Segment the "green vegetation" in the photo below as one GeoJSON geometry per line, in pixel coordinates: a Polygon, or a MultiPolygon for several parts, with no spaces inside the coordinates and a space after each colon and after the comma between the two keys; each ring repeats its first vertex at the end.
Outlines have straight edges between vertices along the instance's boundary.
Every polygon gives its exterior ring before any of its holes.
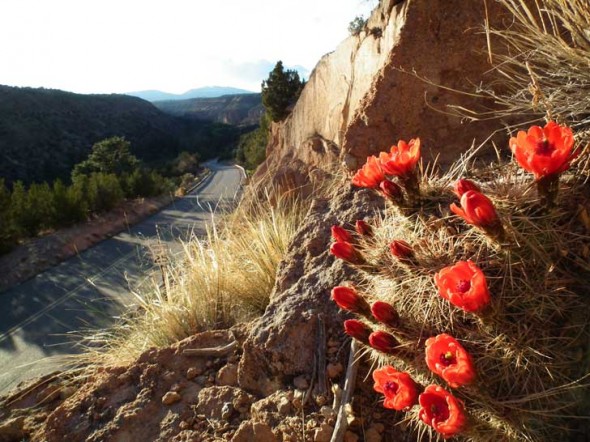
{"type": "Polygon", "coordinates": [[[291,70],[284,70],[282,62],[278,61],[266,80],[262,84],[262,100],[265,110],[260,120],[260,124],[258,128],[241,136],[236,153],[236,160],[244,166],[248,171],[252,171],[265,160],[266,149],[271,121],[277,122],[283,120],[290,112],[290,108],[297,100],[305,85],[305,81],[300,80],[298,72],[291,70]]]}
{"type": "Polygon", "coordinates": [[[348,29],[349,33],[353,36],[357,36],[365,29],[367,24],[367,20],[362,16],[356,16],[349,24],[348,29]]]}
{"type": "Polygon", "coordinates": [[[64,227],[83,221],[92,215],[102,213],[112,209],[127,198],[156,196],[172,189],[172,183],[158,173],[143,166],[139,160],[130,153],[130,144],[122,137],[112,137],[95,144],[89,158],[75,166],[72,176],[72,184],[66,185],[59,178],[50,185],[45,182],[40,184],[34,183],[27,188],[20,180],[14,183],[10,192],[6,186],[4,180],[0,178],[0,253],[6,253],[19,239],[33,237],[46,230],[64,227]]]}
{"type": "Polygon", "coordinates": [[[268,141],[268,136],[270,124],[269,118],[267,114],[264,114],[260,121],[260,126],[253,131],[241,136],[236,153],[236,160],[249,172],[255,170],[257,166],[265,160],[266,154],[266,148],[268,141]]]}
{"type": "Polygon", "coordinates": [[[130,143],[121,137],[113,137],[96,143],[93,147],[88,159],[76,165],[73,171],[73,177],[81,174],[88,175],[94,173],[112,174],[119,175],[133,173],[139,166],[139,162],[137,158],[130,153],[130,143]]]}
{"type": "Polygon", "coordinates": [[[220,156],[230,158],[244,129],[230,125],[165,114],[150,103],[137,98],[121,95],[83,95],[55,90],[0,86],[0,177],[4,178],[7,187],[20,180],[26,187],[35,182],[52,182],[59,178],[68,185],[74,166],[86,159],[95,143],[114,136],[124,137],[130,144],[130,152],[149,167],[165,169],[168,162],[172,162],[181,152],[198,153],[202,160],[220,156]]]}
{"type": "Polygon", "coordinates": [[[289,107],[295,103],[306,83],[299,78],[299,74],[294,70],[284,70],[282,61],[278,61],[266,80],[262,81],[262,102],[265,108],[266,112],[270,117],[272,121],[277,122],[283,120],[289,113],[289,107]]]}

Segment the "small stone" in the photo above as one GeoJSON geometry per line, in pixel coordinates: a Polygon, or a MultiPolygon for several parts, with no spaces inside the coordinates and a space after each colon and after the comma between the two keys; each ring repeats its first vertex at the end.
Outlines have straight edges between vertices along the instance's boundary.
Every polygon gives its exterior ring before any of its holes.
{"type": "Polygon", "coordinates": [[[224,386],[236,386],[238,379],[238,366],[235,364],[229,364],[228,364],[221,368],[218,373],[216,381],[217,385],[224,386]]]}
{"type": "Polygon", "coordinates": [[[328,397],[325,395],[319,395],[315,396],[315,401],[317,405],[321,407],[328,403],[328,397]]]}
{"type": "Polygon", "coordinates": [[[189,423],[185,421],[181,421],[179,425],[179,428],[182,430],[187,430],[190,426],[190,424],[189,423]]]}
{"type": "Polygon", "coordinates": [[[170,391],[176,392],[180,392],[181,388],[181,385],[177,383],[176,383],[171,386],[170,391]]]}
{"type": "Polygon", "coordinates": [[[182,399],[181,395],[177,392],[173,391],[168,391],[162,398],[162,403],[165,405],[171,405],[181,400],[182,399]]]}
{"type": "Polygon", "coordinates": [[[202,370],[197,368],[198,367],[191,367],[187,370],[186,377],[189,380],[191,380],[202,374],[202,370]]]}
{"type": "Polygon", "coordinates": [[[315,442],[329,442],[331,439],[334,428],[326,423],[322,423],[320,427],[316,429],[314,433],[313,440],[315,442]]]}
{"type": "Polygon", "coordinates": [[[359,438],[359,436],[355,433],[351,431],[346,431],[345,436],[344,434],[343,442],[358,442],[359,438]]]}
{"type": "Polygon", "coordinates": [[[326,368],[326,370],[327,374],[330,379],[333,379],[338,377],[343,373],[344,369],[343,365],[339,362],[335,363],[329,363],[326,368]]]}
{"type": "Polygon", "coordinates": [[[326,419],[328,419],[336,417],[336,413],[331,407],[327,406],[322,406],[320,410],[320,414],[326,419]]]}
{"type": "Polygon", "coordinates": [[[230,418],[233,411],[233,409],[232,405],[228,402],[226,402],[222,407],[221,411],[221,415],[222,419],[227,420],[230,418]]]}
{"type": "Polygon", "coordinates": [[[71,386],[65,386],[67,387],[63,387],[60,392],[60,397],[63,401],[64,400],[70,397],[76,392],[76,388],[71,386]]]}
{"type": "Polygon", "coordinates": [[[374,428],[376,427],[370,427],[365,433],[365,442],[380,442],[382,441],[382,437],[380,433],[374,428]]]}
{"type": "Polygon", "coordinates": [[[302,390],[306,390],[309,386],[309,384],[305,376],[301,375],[296,377],[293,381],[294,386],[298,389],[302,390]]]}
{"type": "Polygon", "coordinates": [[[259,422],[243,421],[231,440],[233,442],[275,442],[278,440],[271,429],[266,423],[259,422]]]}
{"type": "Polygon", "coordinates": [[[288,398],[284,396],[282,396],[277,403],[277,410],[280,414],[285,415],[289,414],[289,413],[291,409],[291,404],[288,398]]]}

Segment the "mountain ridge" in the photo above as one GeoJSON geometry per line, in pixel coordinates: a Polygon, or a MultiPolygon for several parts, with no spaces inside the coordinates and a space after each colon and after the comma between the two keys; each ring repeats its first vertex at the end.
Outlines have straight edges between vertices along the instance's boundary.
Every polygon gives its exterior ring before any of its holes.
{"type": "Polygon", "coordinates": [[[137,97],[152,102],[162,101],[181,100],[197,98],[213,98],[228,95],[251,94],[256,92],[238,88],[222,86],[204,86],[206,87],[194,88],[189,90],[181,94],[176,94],[158,90],[143,90],[123,93],[126,95],[137,97]]]}

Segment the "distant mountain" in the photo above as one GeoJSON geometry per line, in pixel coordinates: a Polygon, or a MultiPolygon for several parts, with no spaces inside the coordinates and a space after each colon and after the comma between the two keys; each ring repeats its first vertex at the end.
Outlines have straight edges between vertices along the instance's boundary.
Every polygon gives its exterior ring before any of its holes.
{"type": "Polygon", "coordinates": [[[149,90],[125,93],[125,95],[134,96],[152,102],[167,100],[182,100],[196,98],[208,98],[219,97],[225,95],[252,94],[252,91],[232,87],[208,86],[189,90],[182,94],[175,94],[154,90],[149,90]]]}
{"type": "Polygon", "coordinates": [[[182,100],[178,100],[158,101],[153,103],[156,107],[165,112],[172,115],[199,119],[218,122],[227,124],[243,126],[259,124],[260,117],[264,111],[261,99],[261,94],[257,93],[248,93],[250,94],[227,95],[211,98],[197,98],[182,100]]]}
{"type": "Polygon", "coordinates": [[[115,135],[126,137],[131,143],[132,152],[145,162],[174,158],[181,150],[198,151],[204,157],[219,155],[221,150],[235,147],[240,130],[229,126],[173,116],[163,112],[150,103],[139,98],[122,95],[82,95],[58,90],[11,87],[0,85],[0,177],[10,182],[20,179],[26,183],[52,180],[58,177],[69,178],[72,167],[86,158],[94,143],[115,135]]]}

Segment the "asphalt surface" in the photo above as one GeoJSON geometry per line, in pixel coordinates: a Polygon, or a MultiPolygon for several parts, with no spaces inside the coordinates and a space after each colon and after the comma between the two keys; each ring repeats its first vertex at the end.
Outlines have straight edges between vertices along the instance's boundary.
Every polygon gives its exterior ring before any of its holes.
{"type": "Polygon", "coordinates": [[[133,303],[131,289],[154,273],[154,250],[162,249],[174,251],[179,249],[178,239],[186,239],[192,234],[199,236],[205,233],[205,225],[212,220],[212,213],[218,214],[233,208],[239,195],[243,174],[237,167],[210,162],[211,175],[188,195],[130,229],[100,243],[21,284],[0,294],[0,393],[4,393],[24,380],[49,373],[61,366],[54,356],[76,353],[79,349],[76,344],[80,331],[105,327],[112,323],[114,318],[133,303]]]}

